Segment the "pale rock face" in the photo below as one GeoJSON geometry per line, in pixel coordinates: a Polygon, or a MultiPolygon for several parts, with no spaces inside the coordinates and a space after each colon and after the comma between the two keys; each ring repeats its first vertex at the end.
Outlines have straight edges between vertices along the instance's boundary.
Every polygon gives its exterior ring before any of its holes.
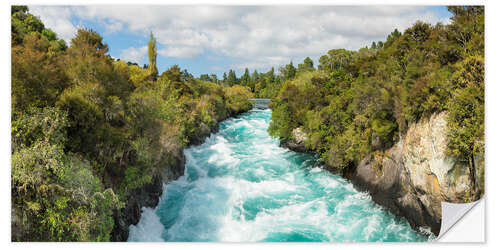
{"type": "Polygon", "coordinates": [[[301,128],[296,128],[292,131],[291,136],[292,134],[292,139],[290,140],[284,140],[280,142],[280,145],[290,149],[294,151],[301,152],[306,152],[307,150],[306,146],[305,145],[308,139],[307,133],[303,132],[301,128]]]}
{"type": "MultiPolygon", "coordinates": [[[[376,156],[365,157],[352,172],[344,173],[345,177],[349,179],[359,188],[369,191],[372,197],[373,201],[387,208],[395,214],[406,217],[412,227],[416,229],[420,227],[429,227],[434,234],[439,234],[441,221],[441,201],[456,203],[468,202],[472,192],[468,166],[460,164],[446,155],[447,145],[447,131],[446,112],[441,112],[410,126],[407,132],[401,140],[391,148],[376,156]]],[[[292,139],[281,141],[281,145],[296,151],[303,152],[307,151],[305,147],[308,137],[300,128],[295,128],[292,132],[292,139]]],[[[476,156],[477,164],[484,164],[484,157],[476,156]]]]}
{"type": "Polygon", "coordinates": [[[471,189],[471,184],[468,167],[457,163],[446,154],[447,144],[447,133],[446,112],[441,112],[410,126],[405,136],[395,145],[384,153],[384,157],[380,159],[369,157],[365,158],[357,167],[351,179],[357,186],[368,190],[372,195],[374,201],[389,208],[392,212],[406,217],[412,226],[416,228],[421,226],[430,227],[435,234],[439,233],[441,218],[441,201],[457,203],[467,202],[471,189]]]}
{"type": "Polygon", "coordinates": [[[307,140],[308,138],[306,133],[301,130],[301,128],[296,128],[292,131],[292,135],[294,139],[294,141],[298,144],[304,144],[307,140]]]}
{"type": "Polygon", "coordinates": [[[422,193],[430,203],[439,203],[439,206],[435,207],[434,212],[441,217],[440,201],[454,202],[455,203],[463,202],[467,192],[470,192],[470,180],[467,166],[455,164],[455,161],[446,155],[447,143],[447,133],[446,112],[432,115],[430,119],[411,125],[406,135],[400,143],[402,148],[402,166],[409,172],[411,184],[422,193]]]}

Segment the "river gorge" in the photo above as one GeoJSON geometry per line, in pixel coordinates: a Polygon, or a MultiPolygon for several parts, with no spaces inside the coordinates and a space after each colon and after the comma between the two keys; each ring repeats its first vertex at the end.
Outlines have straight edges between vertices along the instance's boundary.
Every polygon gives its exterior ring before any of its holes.
{"type": "Polygon", "coordinates": [[[219,124],[219,131],[208,138],[203,144],[185,149],[186,164],[183,176],[163,186],[163,193],[157,208],[142,208],[142,215],[138,224],[130,226],[128,241],[222,241],[226,242],[285,241],[324,241],[347,242],[380,241],[426,241],[430,239],[429,233],[413,231],[406,219],[394,215],[382,207],[374,203],[368,193],[356,190],[352,183],[338,175],[333,174],[323,169],[320,161],[315,155],[295,152],[279,146],[279,140],[271,137],[267,131],[271,114],[271,109],[254,109],[235,118],[227,119],[219,124]]]}

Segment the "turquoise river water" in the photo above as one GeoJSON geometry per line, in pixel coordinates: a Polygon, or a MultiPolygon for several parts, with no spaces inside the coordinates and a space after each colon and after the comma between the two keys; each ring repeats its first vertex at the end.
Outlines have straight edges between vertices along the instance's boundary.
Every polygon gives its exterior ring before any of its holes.
{"type": "Polygon", "coordinates": [[[298,153],[279,147],[279,141],[268,134],[267,130],[270,120],[271,110],[253,110],[220,123],[220,131],[210,136],[202,145],[190,147],[184,151],[187,160],[184,175],[177,180],[165,185],[163,195],[156,209],[143,208],[140,223],[130,226],[129,241],[217,241],[240,242],[269,241],[332,241],[347,242],[384,241],[426,241],[430,238],[424,233],[414,232],[405,219],[396,217],[373,202],[369,194],[357,191],[350,182],[337,175],[332,174],[322,169],[317,157],[310,154],[298,153]]]}

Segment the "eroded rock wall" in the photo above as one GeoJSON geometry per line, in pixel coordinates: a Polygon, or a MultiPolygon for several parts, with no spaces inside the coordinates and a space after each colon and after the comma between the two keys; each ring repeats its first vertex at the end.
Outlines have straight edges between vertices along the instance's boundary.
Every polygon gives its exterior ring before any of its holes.
{"type": "Polygon", "coordinates": [[[375,202],[386,207],[394,213],[406,217],[414,228],[423,227],[429,227],[433,233],[439,234],[441,219],[441,201],[456,203],[468,202],[471,198],[476,196],[471,185],[468,167],[456,162],[446,155],[447,137],[446,112],[432,115],[430,118],[411,125],[405,136],[394,146],[388,150],[378,155],[367,157],[360,162],[350,177],[355,185],[370,192],[375,202]]]}
{"type": "MultiPolygon", "coordinates": [[[[387,150],[377,152],[365,158],[357,165],[343,172],[344,177],[350,180],[357,188],[370,193],[374,202],[385,207],[395,214],[407,218],[412,227],[417,230],[421,227],[428,227],[435,235],[439,234],[441,223],[441,201],[456,203],[464,203],[478,199],[480,195],[478,189],[472,187],[468,166],[457,162],[446,155],[447,143],[447,131],[446,112],[441,112],[410,126],[407,132],[397,144],[387,150]]],[[[292,131],[292,140],[281,141],[281,145],[295,151],[306,152],[307,135],[298,128],[292,131]]],[[[484,166],[484,157],[476,156],[475,166],[484,166]]],[[[328,169],[336,170],[335,165],[328,169]]],[[[476,177],[479,171],[476,167],[476,177]]]]}

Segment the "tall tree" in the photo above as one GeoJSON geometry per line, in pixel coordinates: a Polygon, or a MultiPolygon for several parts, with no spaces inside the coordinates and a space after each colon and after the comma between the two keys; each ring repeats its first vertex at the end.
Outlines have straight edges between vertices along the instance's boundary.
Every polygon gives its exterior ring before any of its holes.
{"type": "Polygon", "coordinates": [[[290,61],[290,63],[286,65],[285,66],[285,67],[280,68],[280,72],[284,80],[288,80],[294,78],[296,74],[296,69],[293,64],[293,61],[290,61]]]}
{"type": "Polygon", "coordinates": [[[157,51],[156,44],[156,40],[154,36],[153,35],[152,30],[150,33],[150,40],[148,43],[148,51],[149,67],[151,78],[155,81],[158,75],[158,70],[156,66],[157,51]]]}
{"type": "Polygon", "coordinates": [[[245,71],[241,78],[241,85],[246,86],[248,86],[250,81],[250,76],[248,68],[245,68],[245,71]]]}
{"type": "Polygon", "coordinates": [[[223,81],[222,79],[223,84],[228,84],[227,79],[227,75],[225,71],[223,75],[223,81]]]}
{"type": "Polygon", "coordinates": [[[208,74],[201,74],[199,78],[200,80],[205,81],[210,81],[210,78],[208,74]]]}
{"type": "Polygon", "coordinates": [[[484,6],[449,6],[448,9],[453,15],[451,18],[452,22],[449,26],[449,30],[448,34],[452,39],[456,41],[460,48],[463,58],[470,52],[469,50],[481,51],[484,47],[484,37],[480,36],[484,33],[484,6]]]}
{"type": "Polygon", "coordinates": [[[210,81],[214,83],[218,83],[218,79],[216,74],[211,74],[210,77],[210,81]]]}
{"type": "Polygon", "coordinates": [[[309,71],[315,70],[314,69],[314,64],[312,60],[308,57],[306,57],[303,62],[303,63],[298,65],[298,73],[309,71]]]}
{"type": "Polygon", "coordinates": [[[275,79],[274,67],[272,67],[270,71],[267,74],[268,82],[272,83],[273,81],[274,83],[275,79]]]}
{"type": "Polygon", "coordinates": [[[234,70],[230,69],[230,70],[227,77],[227,81],[230,87],[231,86],[238,84],[238,80],[237,78],[234,70]]]}

